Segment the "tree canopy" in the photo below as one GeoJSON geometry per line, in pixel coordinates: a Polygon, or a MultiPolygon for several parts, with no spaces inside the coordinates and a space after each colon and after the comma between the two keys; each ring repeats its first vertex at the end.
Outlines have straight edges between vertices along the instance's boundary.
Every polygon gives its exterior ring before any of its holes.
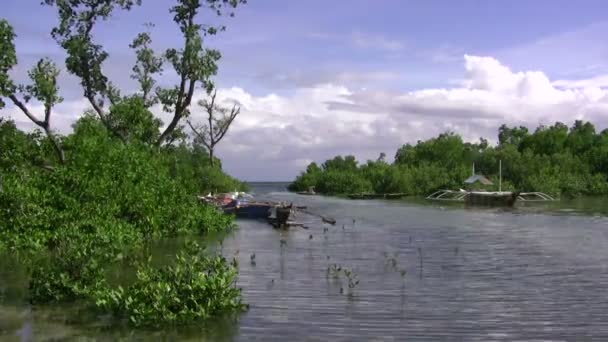
{"type": "Polygon", "coordinates": [[[415,145],[405,144],[397,150],[393,164],[386,164],[381,158],[359,166],[354,156],[338,156],[326,161],[321,169],[314,162],[291,183],[290,190],[301,191],[313,185],[318,192],[329,194],[347,194],[353,192],[404,193],[415,195],[426,195],[440,189],[458,189],[470,174],[474,163],[476,172],[497,178],[499,160],[502,160],[503,189],[516,189],[522,191],[540,191],[556,195],[574,196],[604,194],[608,193],[608,133],[604,131],[598,134],[592,123],[576,120],[570,128],[560,122],[548,127],[540,126],[532,134],[523,126],[516,127],[500,126],[498,133],[498,145],[489,147],[488,140],[482,138],[476,143],[464,142],[461,137],[453,132],[446,132],[425,141],[418,141],[415,145]]]}
{"type": "Polygon", "coordinates": [[[209,157],[206,146],[185,136],[183,121],[190,113],[190,105],[195,89],[211,92],[220,52],[204,45],[203,37],[223,31],[223,26],[206,25],[197,21],[204,9],[218,15],[229,14],[245,0],[176,0],[168,12],[182,34],[180,45],[157,54],[151,47],[151,32],[139,33],[130,45],[137,58],[131,72],[141,88],[131,94],[123,91],[103,73],[108,53],[96,40],[95,29],[100,21],[107,20],[117,11],[129,11],[138,6],[142,0],[44,0],[43,4],[57,9],[58,22],[50,34],[66,52],[65,70],[79,79],[83,94],[91,106],[72,126],[73,132],[67,135],[58,134],[52,127],[53,108],[63,100],[58,82],[60,67],[48,58],[42,58],[28,72],[30,83],[20,84],[10,77],[18,62],[14,30],[6,20],[0,18],[0,111],[10,103],[37,126],[32,132],[21,131],[12,120],[0,119],[0,254],[15,254],[27,270],[29,301],[35,305],[81,300],[136,326],[152,326],[182,324],[245,308],[235,284],[238,270],[236,262],[204,252],[204,248],[190,241],[191,236],[230,230],[234,219],[198,202],[196,194],[247,188],[246,185],[223,172],[220,161],[209,157]],[[159,267],[152,262],[151,246],[159,240],[180,235],[188,241],[167,266],[159,267]],[[179,77],[179,84],[162,88],[156,80],[162,70],[172,68],[179,77]],[[166,110],[174,115],[166,127],[149,109],[157,102],[166,110]],[[109,269],[123,269],[136,275],[117,282],[108,280],[109,269]],[[42,104],[41,113],[34,113],[32,102],[42,104]]]}

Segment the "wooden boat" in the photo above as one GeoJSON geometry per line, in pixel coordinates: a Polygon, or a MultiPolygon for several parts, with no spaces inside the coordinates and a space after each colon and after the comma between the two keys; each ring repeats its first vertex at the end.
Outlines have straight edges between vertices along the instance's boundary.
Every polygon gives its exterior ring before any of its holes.
{"type": "Polygon", "coordinates": [[[279,206],[275,208],[275,216],[276,220],[275,221],[277,225],[285,225],[289,219],[291,212],[293,206],[291,205],[289,206],[279,206]]]}
{"type": "Polygon", "coordinates": [[[400,199],[408,195],[404,193],[388,193],[390,194],[385,194],[384,197],[386,199],[400,199]]]}
{"type": "Polygon", "coordinates": [[[233,214],[240,218],[261,219],[266,219],[270,217],[272,205],[273,204],[267,203],[250,201],[245,199],[236,199],[228,204],[221,207],[225,214],[233,214]]]}
{"type": "Polygon", "coordinates": [[[359,193],[357,194],[348,194],[347,197],[351,199],[383,199],[385,195],[381,194],[369,193],[359,193]]]}
{"type": "Polygon", "coordinates": [[[399,199],[404,197],[408,194],[402,193],[388,193],[384,194],[372,193],[359,193],[357,194],[348,194],[347,197],[351,199],[399,199]]]}
{"type": "Polygon", "coordinates": [[[464,201],[466,205],[485,206],[501,206],[512,207],[517,199],[520,193],[518,192],[502,192],[468,191],[464,197],[464,201]]]}
{"type": "MultiPolygon", "coordinates": [[[[524,202],[554,201],[554,198],[546,194],[539,192],[521,192],[517,191],[513,192],[510,191],[502,192],[502,162],[499,160],[499,191],[471,190],[473,189],[466,190],[460,189],[459,191],[447,190],[440,190],[433,193],[425,198],[429,200],[440,201],[446,201],[463,202],[467,205],[472,206],[501,206],[512,207],[517,200],[524,202]]],[[[486,185],[487,187],[494,184],[484,176],[475,174],[475,169],[473,164],[473,175],[464,181],[465,185],[471,186],[475,184],[478,186],[486,185]]]]}

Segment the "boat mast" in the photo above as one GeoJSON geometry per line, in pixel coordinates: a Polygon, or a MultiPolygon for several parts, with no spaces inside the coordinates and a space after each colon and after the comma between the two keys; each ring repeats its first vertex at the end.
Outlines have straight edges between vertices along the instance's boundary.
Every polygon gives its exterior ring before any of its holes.
{"type": "Polygon", "coordinates": [[[502,164],[500,159],[499,162],[499,192],[502,192],[501,184],[502,182],[502,164]]]}

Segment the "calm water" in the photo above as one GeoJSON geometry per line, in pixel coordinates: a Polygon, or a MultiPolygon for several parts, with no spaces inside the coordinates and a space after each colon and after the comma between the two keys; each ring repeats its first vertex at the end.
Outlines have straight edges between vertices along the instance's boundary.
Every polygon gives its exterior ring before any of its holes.
{"type": "MultiPolygon", "coordinates": [[[[240,285],[251,310],[235,318],[225,318],[200,327],[162,331],[133,331],[75,306],[30,309],[22,300],[25,295],[18,265],[7,260],[0,262],[0,339],[20,341],[71,340],[168,340],[359,341],[399,341],[410,340],[483,341],[544,340],[559,341],[608,340],[608,204],[599,199],[521,206],[511,210],[465,209],[459,205],[433,205],[421,200],[391,201],[351,201],[333,198],[288,194],[282,184],[256,184],[253,190],[261,197],[306,205],[310,210],[338,219],[335,226],[324,225],[315,217],[301,215],[296,218],[309,228],[293,228],[289,231],[278,231],[261,222],[241,221],[239,230],[225,237],[222,250],[225,255],[238,254],[241,262],[240,285]],[[349,296],[347,282],[327,275],[327,267],[334,263],[354,270],[360,282],[349,296]],[[252,252],[256,255],[256,265],[249,263],[252,252]]],[[[170,241],[159,247],[157,254],[172,254],[174,243],[170,241]]]]}

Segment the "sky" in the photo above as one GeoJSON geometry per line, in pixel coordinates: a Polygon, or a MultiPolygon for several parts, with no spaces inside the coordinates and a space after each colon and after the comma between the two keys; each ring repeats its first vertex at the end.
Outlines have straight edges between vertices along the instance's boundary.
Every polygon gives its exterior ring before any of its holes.
{"type": "MultiPolygon", "coordinates": [[[[570,124],[576,119],[591,120],[599,131],[608,127],[608,5],[605,0],[521,0],[499,1],[471,0],[448,1],[444,0],[249,0],[247,4],[237,9],[234,17],[218,18],[210,13],[201,13],[200,23],[221,22],[228,30],[204,42],[222,53],[218,74],[214,79],[218,89],[218,99],[227,104],[236,101],[241,105],[241,113],[217,149],[225,170],[235,177],[250,181],[290,181],[312,161],[319,163],[336,155],[353,154],[360,160],[375,159],[383,152],[391,158],[401,145],[432,137],[449,130],[459,133],[468,142],[484,137],[495,143],[500,124],[535,126],[559,121],[570,124]]],[[[143,4],[129,12],[119,12],[95,28],[94,37],[111,53],[103,72],[125,92],[136,91],[137,85],[129,78],[135,55],[127,46],[148,21],[156,25],[151,31],[155,49],[160,50],[180,45],[180,34],[168,11],[175,0],[143,0],[143,4]]],[[[57,21],[55,9],[40,5],[40,0],[2,0],[0,15],[14,25],[19,63],[12,73],[16,82],[27,82],[27,70],[40,58],[48,56],[64,66],[65,54],[49,36],[57,21]]],[[[52,128],[63,133],[69,133],[73,122],[89,107],[83,96],[78,80],[64,71],[60,79],[61,94],[66,100],[53,111],[52,128]]],[[[22,129],[32,129],[32,123],[14,107],[8,106],[0,115],[14,119],[22,129]]],[[[167,71],[158,82],[168,86],[175,84],[175,77],[167,71]]],[[[203,112],[198,106],[192,106],[192,121],[203,120],[203,112]]],[[[167,123],[171,118],[155,107],[153,111],[167,123]]],[[[42,115],[42,106],[34,103],[31,110],[42,115]]],[[[195,94],[195,100],[206,98],[202,89],[195,94]]]]}

